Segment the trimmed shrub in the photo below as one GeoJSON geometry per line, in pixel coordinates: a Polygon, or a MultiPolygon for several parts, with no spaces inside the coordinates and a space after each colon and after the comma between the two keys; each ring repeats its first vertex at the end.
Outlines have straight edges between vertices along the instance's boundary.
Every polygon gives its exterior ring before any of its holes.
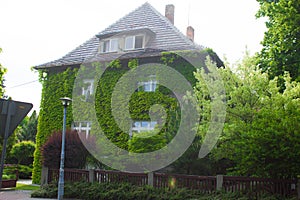
{"type": "Polygon", "coordinates": [[[35,150],[35,146],[34,142],[30,141],[24,141],[14,144],[10,152],[10,157],[15,160],[15,162],[14,164],[28,165],[32,165],[33,163],[33,154],[35,150]]]}
{"type": "MultiPolygon", "coordinates": [[[[184,188],[176,188],[172,189],[168,188],[154,188],[148,185],[144,186],[138,186],[132,185],[128,183],[95,183],[78,182],[74,183],[66,183],[64,189],[64,198],[72,198],[90,200],[102,199],[109,200],[121,199],[124,200],[148,199],[155,200],[177,200],[188,199],[211,200],[219,199],[226,200],[230,200],[234,199],[241,200],[253,199],[257,199],[256,195],[255,197],[247,196],[238,193],[214,192],[210,194],[204,194],[197,190],[191,190],[184,188]]],[[[39,190],[35,191],[31,194],[31,197],[48,198],[57,198],[57,185],[51,184],[40,188],[39,190]]],[[[260,198],[259,199],[265,200],[274,200],[279,199],[284,200],[291,200],[297,198],[286,198],[282,197],[270,196],[267,195],[260,198]]]]}

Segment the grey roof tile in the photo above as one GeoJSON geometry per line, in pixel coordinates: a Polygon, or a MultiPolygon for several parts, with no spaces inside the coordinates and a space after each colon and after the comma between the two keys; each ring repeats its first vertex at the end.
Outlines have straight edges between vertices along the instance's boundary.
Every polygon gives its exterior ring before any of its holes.
{"type": "MultiPolygon", "coordinates": [[[[84,60],[95,55],[98,51],[99,43],[99,37],[106,35],[139,29],[145,28],[150,29],[154,34],[155,32],[155,37],[152,41],[147,48],[151,49],[155,49],[159,52],[160,51],[185,50],[190,50],[201,49],[200,45],[197,45],[191,41],[176,28],[166,17],[162,15],[154,8],[147,2],[128,14],[111,25],[104,30],[61,58],[35,67],[37,69],[62,66],[67,65],[71,65],[80,64],[84,62],[84,60]]],[[[107,55],[103,55],[103,61],[110,57],[107,55]]],[[[136,53],[132,53],[134,54],[129,54],[129,57],[133,55],[140,56],[136,53]]],[[[143,53],[144,56],[150,52],[146,53],[143,53]]]]}

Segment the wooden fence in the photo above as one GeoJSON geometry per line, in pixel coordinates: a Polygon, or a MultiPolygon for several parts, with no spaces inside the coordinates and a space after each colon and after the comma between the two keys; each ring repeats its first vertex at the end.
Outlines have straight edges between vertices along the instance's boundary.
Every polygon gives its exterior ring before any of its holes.
{"type": "MultiPolygon", "coordinates": [[[[204,193],[210,193],[219,190],[223,190],[227,192],[237,192],[247,194],[258,197],[264,194],[268,194],[284,196],[297,196],[297,180],[280,180],[264,178],[244,177],[236,177],[219,175],[217,176],[207,176],[185,175],[174,174],[152,173],[129,173],[117,171],[101,170],[83,170],[65,169],[64,174],[64,180],[72,182],[76,181],[97,182],[101,183],[126,182],[139,186],[146,185],[150,185],[157,188],[186,188],[195,190],[199,190],[204,193]]],[[[59,169],[43,169],[44,172],[42,176],[46,181],[43,183],[58,182],[59,173],[59,169]]]]}
{"type": "Polygon", "coordinates": [[[101,183],[123,182],[128,182],[132,184],[140,186],[149,184],[148,183],[148,175],[144,173],[129,173],[117,171],[99,170],[95,170],[94,173],[94,181],[101,183]]]}
{"type": "Polygon", "coordinates": [[[216,190],[216,177],[210,176],[202,176],[188,175],[170,174],[154,173],[154,177],[153,186],[157,188],[167,188],[165,187],[174,188],[186,188],[199,190],[203,192],[204,193],[210,193],[216,190]]]}
{"type": "Polygon", "coordinates": [[[246,177],[236,177],[224,176],[223,179],[223,185],[222,187],[224,191],[229,192],[239,192],[259,196],[263,194],[275,194],[283,196],[293,196],[297,195],[297,180],[286,180],[270,179],[266,178],[246,177]]]}

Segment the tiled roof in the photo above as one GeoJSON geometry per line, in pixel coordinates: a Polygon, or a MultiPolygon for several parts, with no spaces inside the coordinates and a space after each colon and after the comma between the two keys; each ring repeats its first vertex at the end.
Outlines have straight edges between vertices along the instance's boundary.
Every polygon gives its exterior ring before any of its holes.
{"type": "MultiPolygon", "coordinates": [[[[143,5],[128,14],[113,24],[72,51],[61,58],[57,60],[40,65],[35,68],[37,69],[69,65],[81,64],[86,59],[96,54],[98,50],[99,44],[99,37],[106,35],[134,30],[139,29],[148,29],[155,33],[155,37],[152,41],[142,53],[145,57],[145,52],[151,52],[152,55],[155,49],[158,52],[162,51],[181,50],[193,50],[202,48],[192,42],[175,27],[166,17],[162,15],[154,8],[148,3],[144,3],[143,5]]],[[[103,61],[112,56],[103,54],[103,61]]],[[[138,56],[138,54],[134,53],[132,55],[138,56]]],[[[101,54],[96,57],[101,57],[101,54]]]]}

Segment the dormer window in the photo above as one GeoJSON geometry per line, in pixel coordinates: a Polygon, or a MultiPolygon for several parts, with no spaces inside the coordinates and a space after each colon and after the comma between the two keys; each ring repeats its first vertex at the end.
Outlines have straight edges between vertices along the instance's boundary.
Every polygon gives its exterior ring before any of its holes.
{"type": "Polygon", "coordinates": [[[112,39],[111,39],[103,41],[103,43],[101,47],[100,51],[104,53],[107,52],[117,52],[119,47],[119,40],[116,38],[112,39]]]}
{"type": "Polygon", "coordinates": [[[112,32],[96,35],[99,39],[100,41],[99,52],[102,53],[120,52],[123,51],[123,52],[135,50],[142,50],[148,47],[153,41],[156,36],[156,35],[153,31],[148,28],[144,27],[140,28],[134,28],[130,30],[126,31],[120,31],[112,32]]]}
{"type": "Polygon", "coordinates": [[[144,36],[142,35],[139,35],[135,36],[129,36],[125,38],[125,47],[124,49],[126,50],[130,50],[139,49],[143,48],[144,40],[144,36]]]}

